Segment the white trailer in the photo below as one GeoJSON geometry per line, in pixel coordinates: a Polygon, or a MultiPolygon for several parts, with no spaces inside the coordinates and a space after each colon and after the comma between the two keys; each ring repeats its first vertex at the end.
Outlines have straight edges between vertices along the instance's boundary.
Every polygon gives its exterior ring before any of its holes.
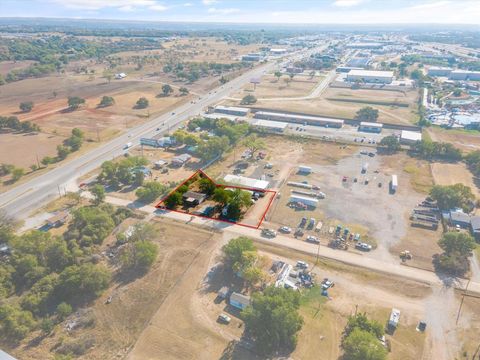
{"type": "Polygon", "coordinates": [[[312,172],[312,168],[308,166],[300,165],[298,168],[298,173],[306,174],[310,174],[312,172]]]}
{"type": "Polygon", "coordinates": [[[305,184],[305,183],[289,181],[287,184],[289,186],[298,187],[308,189],[312,189],[313,187],[313,185],[309,184],[305,184]]]}
{"type": "Polygon", "coordinates": [[[397,308],[392,308],[392,309],[389,320],[388,325],[391,328],[396,328],[398,325],[399,320],[400,316],[400,310],[396,309],[397,308]]]}
{"type": "Polygon", "coordinates": [[[398,180],[397,175],[392,175],[391,181],[390,185],[391,189],[392,192],[396,192],[396,191],[398,187],[398,180]]]}
{"type": "Polygon", "coordinates": [[[294,195],[292,194],[290,197],[289,202],[295,203],[293,202],[301,203],[310,207],[312,207],[316,208],[318,204],[319,200],[314,198],[304,196],[294,195]]]}
{"type": "Polygon", "coordinates": [[[361,169],[361,173],[363,174],[367,172],[369,164],[367,163],[363,164],[363,165],[361,169]]]}

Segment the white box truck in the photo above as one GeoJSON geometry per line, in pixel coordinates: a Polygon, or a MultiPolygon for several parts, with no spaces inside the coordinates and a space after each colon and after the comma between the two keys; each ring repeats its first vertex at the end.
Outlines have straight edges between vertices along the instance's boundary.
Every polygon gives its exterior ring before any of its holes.
{"type": "Polygon", "coordinates": [[[317,207],[319,200],[314,198],[303,196],[297,195],[293,195],[293,193],[290,197],[289,202],[294,203],[294,202],[301,203],[307,206],[315,208],[317,207]]]}
{"type": "Polygon", "coordinates": [[[389,328],[393,329],[397,328],[400,316],[400,310],[396,309],[397,308],[392,308],[392,309],[388,323],[389,328]]]}
{"type": "Polygon", "coordinates": [[[390,186],[392,193],[396,192],[398,188],[398,180],[397,175],[392,175],[390,186]]]}

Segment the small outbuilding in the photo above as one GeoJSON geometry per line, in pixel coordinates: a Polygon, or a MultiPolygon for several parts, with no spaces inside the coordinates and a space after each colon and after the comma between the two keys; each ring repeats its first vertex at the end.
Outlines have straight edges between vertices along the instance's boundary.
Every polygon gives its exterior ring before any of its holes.
{"type": "Polygon", "coordinates": [[[405,130],[401,130],[400,142],[403,144],[411,145],[412,144],[422,140],[422,134],[421,132],[405,130]]]}
{"type": "Polygon", "coordinates": [[[360,122],[360,124],[358,130],[364,132],[377,133],[381,133],[383,126],[384,125],[380,123],[368,122],[360,122]]]}
{"type": "Polygon", "coordinates": [[[251,302],[251,300],[249,296],[234,292],[230,295],[230,305],[238,309],[242,310],[249,306],[251,302]]]}
{"type": "Polygon", "coordinates": [[[180,167],[184,165],[191,160],[192,156],[188,154],[182,154],[177,156],[176,155],[173,159],[172,157],[171,163],[173,166],[180,167]]]}

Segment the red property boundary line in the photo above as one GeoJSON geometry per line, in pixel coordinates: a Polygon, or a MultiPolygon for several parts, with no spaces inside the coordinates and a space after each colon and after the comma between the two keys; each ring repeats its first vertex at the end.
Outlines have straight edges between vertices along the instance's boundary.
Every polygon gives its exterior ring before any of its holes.
{"type": "Polygon", "coordinates": [[[242,226],[249,228],[258,229],[263,222],[276,196],[277,192],[269,189],[263,190],[252,188],[237,186],[226,185],[222,184],[218,184],[210,177],[203,171],[200,169],[195,172],[166,195],[160,201],[155,207],[158,209],[163,209],[174,212],[188,215],[211,220],[242,226]],[[271,193],[272,195],[268,204],[259,221],[256,225],[251,225],[222,219],[218,219],[208,216],[189,213],[181,210],[166,209],[162,204],[169,196],[178,190],[182,186],[197,175],[201,175],[208,179],[214,183],[216,187],[227,188],[231,188],[245,190],[255,192],[271,193]]]}

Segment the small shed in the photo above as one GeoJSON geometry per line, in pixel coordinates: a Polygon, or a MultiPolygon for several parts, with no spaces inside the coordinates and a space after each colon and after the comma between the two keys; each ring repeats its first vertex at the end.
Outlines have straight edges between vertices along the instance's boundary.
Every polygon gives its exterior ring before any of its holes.
{"type": "Polygon", "coordinates": [[[167,161],[163,160],[159,160],[155,162],[154,165],[156,169],[160,169],[164,166],[167,165],[167,161]]]}
{"type": "Polygon", "coordinates": [[[251,301],[249,296],[234,292],[230,295],[230,305],[231,305],[236,308],[242,310],[249,306],[251,301]]]}
{"type": "Polygon", "coordinates": [[[171,163],[175,166],[180,167],[187,163],[187,162],[191,160],[192,156],[188,154],[183,154],[173,157],[171,163]]]}
{"type": "Polygon", "coordinates": [[[61,226],[67,222],[69,216],[69,212],[66,210],[59,212],[53,216],[47,219],[46,222],[50,227],[57,227],[61,226]]]}
{"type": "Polygon", "coordinates": [[[202,193],[192,191],[188,191],[183,194],[183,201],[189,205],[192,206],[198,205],[200,204],[206,199],[207,195],[202,193]]]}

